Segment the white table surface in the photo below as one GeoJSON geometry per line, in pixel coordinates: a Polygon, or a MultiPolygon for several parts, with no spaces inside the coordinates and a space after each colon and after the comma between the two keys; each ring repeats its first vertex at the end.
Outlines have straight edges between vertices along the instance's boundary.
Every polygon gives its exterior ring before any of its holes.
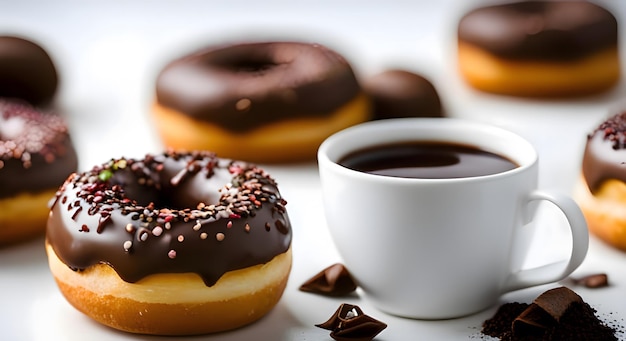
{"type": "MultiPolygon", "coordinates": [[[[365,76],[389,67],[403,67],[429,77],[437,87],[448,116],[471,118],[505,127],[529,139],[540,152],[540,187],[570,192],[580,173],[580,160],[586,134],[611,113],[626,106],[626,81],[622,81],[616,88],[598,96],[566,100],[530,100],[484,94],[468,88],[457,75],[455,63],[454,32],[459,17],[467,8],[486,2],[455,0],[431,1],[288,1],[284,0],[186,1],[144,0],[122,1],[72,1],[0,0],[0,34],[20,34],[37,41],[48,50],[56,62],[62,81],[55,104],[57,111],[67,117],[79,155],[81,171],[118,156],[140,157],[149,152],[159,152],[162,148],[149,115],[156,74],[166,61],[191,49],[221,41],[291,39],[322,43],[334,48],[350,60],[359,76],[365,76]]],[[[263,165],[279,182],[294,228],[294,263],[287,289],[280,303],[262,320],[236,331],[189,338],[195,340],[330,340],[327,331],[314,327],[328,318],[342,302],[358,304],[366,313],[389,324],[376,340],[460,340],[485,338],[479,334],[481,323],[492,315],[497,307],[464,318],[442,321],[421,321],[393,317],[379,311],[357,295],[346,298],[328,298],[298,291],[298,286],[311,276],[332,263],[341,261],[330,239],[324,219],[316,164],[263,165]]],[[[72,308],[60,294],[49,272],[42,239],[0,250],[0,340],[151,340],[157,337],[126,334],[99,325],[72,308]]],[[[623,324],[626,317],[626,254],[611,248],[592,237],[588,256],[575,275],[603,272],[609,275],[610,287],[598,289],[574,288],[605,319],[623,324]]],[[[536,240],[526,266],[565,257],[568,250],[568,236],[563,223],[547,209],[538,218],[536,240]]],[[[556,283],[506,294],[499,303],[514,301],[529,302],[556,283]]],[[[600,2],[614,11],[621,21],[626,20],[626,1],[606,0],[600,2]]],[[[620,27],[623,66],[626,70],[626,21],[620,27]]]]}

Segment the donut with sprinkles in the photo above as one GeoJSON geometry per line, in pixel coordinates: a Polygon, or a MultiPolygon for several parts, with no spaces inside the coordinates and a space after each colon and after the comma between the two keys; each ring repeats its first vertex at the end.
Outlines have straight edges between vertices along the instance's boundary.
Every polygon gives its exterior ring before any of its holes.
{"type": "Polygon", "coordinates": [[[44,234],[49,210],[48,203],[68,175],[76,171],[78,165],[77,156],[70,137],[68,128],[63,118],[58,115],[45,113],[20,100],[8,99],[0,99],[0,244],[5,245],[24,241],[44,234]]]}
{"type": "Polygon", "coordinates": [[[575,187],[574,196],[586,219],[590,232],[606,243],[621,250],[626,251],[626,200],[626,110],[610,117],[596,127],[588,136],[582,156],[581,173],[575,187]]]}
{"type": "Polygon", "coordinates": [[[51,206],[46,241],[51,270],[62,293],[73,306],[102,324],[128,332],[161,335],[201,334],[228,330],[248,324],[265,315],[279,301],[286,285],[291,266],[291,226],[286,210],[286,202],[279,193],[276,181],[262,169],[250,163],[219,158],[212,152],[201,151],[185,152],[168,150],[160,154],[150,154],[141,159],[121,158],[113,159],[86,172],[72,174],[59,189],[51,206]]]}

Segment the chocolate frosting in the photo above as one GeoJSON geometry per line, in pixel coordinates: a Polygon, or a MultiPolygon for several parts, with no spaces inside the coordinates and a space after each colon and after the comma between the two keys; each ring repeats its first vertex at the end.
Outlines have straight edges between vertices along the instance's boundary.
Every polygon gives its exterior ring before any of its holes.
{"type": "Polygon", "coordinates": [[[441,101],[435,88],[431,82],[422,76],[405,70],[391,69],[374,75],[365,79],[363,83],[363,89],[370,98],[372,102],[374,114],[373,119],[401,118],[406,117],[443,117],[441,101]]]}
{"type": "Polygon", "coordinates": [[[331,114],[341,106],[356,97],[360,89],[353,72],[347,61],[337,53],[321,45],[290,42],[252,43],[208,48],[173,61],[159,73],[156,83],[156,99],[158,104],[178,111],[195,119],[206,121],[235,132],[244,132],[259,126],[282,120],[306,117],[323,117],[331,114]]]}
{"type": "Polygon", "coordinates": [[[591,192],[595,194],[605,180],[614,179],[626,182],[626,111],[610,118],[604,122],[588,136],[583,156],[582,167],[582,173],[591,192]]]}
{"type": "Polygon", "coordinates": [[[14,196],[23,193],[35,193],[45,190],[53,190],[59,187],[69,175],[77,169],[78,165],[77,156],[64,121],[60,116],[40,112],[26,103],[15,100],[0,99],[0,199],[14,196]]]}
{"type": "Polygon", "coordinates": [[[168,151],[158,155],[148,155],[142,160],[120,158],[112,160],[87,172],[70,176],[60,189],[51,210],[47,230],[47,239],[59,258],[72,269],[79,271],[95,264],[109,264],[125,282],[136,282],[152,273],[197,273],[210,287],[226,272],[266,263],[289,249],[292,237],[291,225],[285,209],[286,201],[281,197],[275,181],[262,170],[253,165],[218,158],[210,152],[183,153],[168,151]]]}
{"type": "Polygon", "coordinates": [[[31,41],[22,38],[11,36],[0,36],[0,97],[11,97],[23,99],[37,106],[49,103],[55,94],[58,83],[58,78],[56,69],[53,62],[47,53],[42,47],[31,41]]]}
{"type": "Polygon", "coordinates": [[[330,335],[334,340],[341,341],[368,341],[374,338],[388,326],[386,324],[367,315],[365,315],[359,306],[343,303],[327,321],[315,326],[332,331],[330,335]]]}
{"type": "Polygon", "coordinates": [[[563,61],[577,60],[607,48],[617,48],[618,36],[617,20],[609,11],[595,4],[585,1],[525,1],[479,8],[468,13],[460,21],[458,27],[458,41],[474,45],[498,56],[512,59],[563,61]]]}

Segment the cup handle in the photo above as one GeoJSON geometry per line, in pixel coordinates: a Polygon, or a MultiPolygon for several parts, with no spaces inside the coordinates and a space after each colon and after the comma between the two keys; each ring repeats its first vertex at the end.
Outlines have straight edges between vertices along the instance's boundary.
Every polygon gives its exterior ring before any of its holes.
{"type": "Polygon", "coordinates": [[[537,200],[544,200],[552,203],[563,212],[571,230],[572,238],[572,248],[569,260],[560,261],[529,269],[524,269],[510,274],[503,287],[503,293],[524,288],[555,282],[561,280],[569,275],[582,263],[586,256],[589,244],[589,236],[585,219],[580,209],[571,197],[561,194],[548,192],[539,190],[535,190],[529,195],[527,204],[537,200]]]}

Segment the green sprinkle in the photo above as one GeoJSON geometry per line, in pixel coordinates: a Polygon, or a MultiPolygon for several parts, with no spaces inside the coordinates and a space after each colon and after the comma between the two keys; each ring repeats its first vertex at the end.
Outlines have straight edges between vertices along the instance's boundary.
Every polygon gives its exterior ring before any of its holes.
{"type": "Polygon", "coordinates": [[[98,178],[102,181],[107,181],[112,177],[113,173],[111,170],[107,169],[103,170],[99,173],[98,178]]]}

